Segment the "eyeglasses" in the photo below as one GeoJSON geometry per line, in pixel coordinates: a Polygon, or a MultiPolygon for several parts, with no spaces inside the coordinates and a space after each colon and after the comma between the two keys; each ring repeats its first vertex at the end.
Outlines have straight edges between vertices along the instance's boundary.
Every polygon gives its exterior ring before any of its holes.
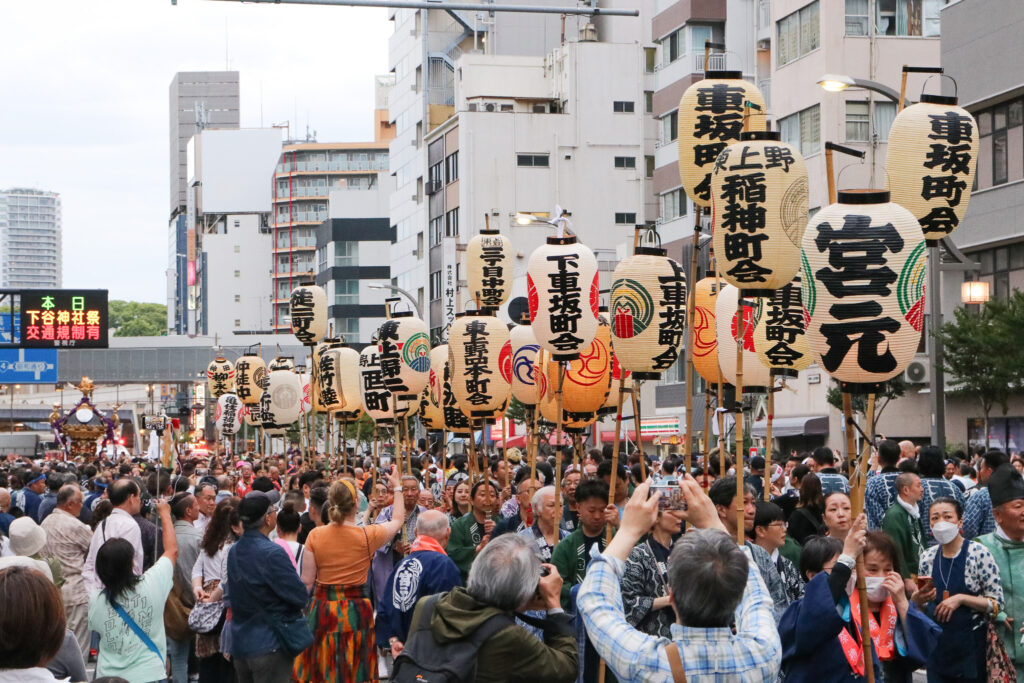
{"type": "Polygon", "coordinates": [[[778,521],[774,522],[770,522],[767,526],[771,527],[773,526],[780,527],[784,530],[788,529],[788,523],[784,521],[778,521]]]}

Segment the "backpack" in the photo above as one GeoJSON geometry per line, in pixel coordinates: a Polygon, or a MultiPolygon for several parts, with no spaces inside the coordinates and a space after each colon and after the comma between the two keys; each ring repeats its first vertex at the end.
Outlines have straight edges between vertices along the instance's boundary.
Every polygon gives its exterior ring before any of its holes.
{"type": "Polygon", "coordinates": [[[422,603],[418,620],[411,626],[409,635],[402,651],[395,660],[394,668],[390,680],[394,683],[470,683],[476,679],[477,653],[483,643],[498,632],[515,623],[512,616],[506,613],[495,614],[482,623],[472,634],[463,639],[442,644],[437,642],[429,627],[438,602],[446,593],[429,596],[422,603]]]}

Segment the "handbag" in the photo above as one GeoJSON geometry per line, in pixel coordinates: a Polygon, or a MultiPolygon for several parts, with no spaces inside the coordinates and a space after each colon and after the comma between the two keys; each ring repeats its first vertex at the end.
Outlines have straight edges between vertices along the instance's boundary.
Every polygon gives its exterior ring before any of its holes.
{"type": "MultiPolygon", "coordinates": [[[[164,618],[165,629],[167,636],[174,640],[185,640],[191,638],[193,634],[190,628],[189,620],[191,607],[186,604],[184,597],[184,593],[179,581],[175,579],[171,590],[165,603],[164,618]]],[[[188,598],[192,598],[191,592],[188,598]]]]}
{"type": "Polygon", "coordinates": [[[275,618],[260,611],[260,615],[274,633],[282,649],[289,655],[293,657],[297,656],[313,644],[314,635],[308,624],[304,615],[300,614],[294,616],[275,618]]]}
{"type": "Polygon", "coordinates": [[[193,608],[188,618],[188,627],[197,634],[213,634],[222,628],[226,615],[226,605],[224,600],[209,602],[199,602],[193,608]]]}
{"type": "Polygon", "coordinates": [[[991,683],[1017,683],[1016,670],[998,633],[995,622],[990,619],[987,624],[986,644],[986,668],[988,679],[991,683]]]}

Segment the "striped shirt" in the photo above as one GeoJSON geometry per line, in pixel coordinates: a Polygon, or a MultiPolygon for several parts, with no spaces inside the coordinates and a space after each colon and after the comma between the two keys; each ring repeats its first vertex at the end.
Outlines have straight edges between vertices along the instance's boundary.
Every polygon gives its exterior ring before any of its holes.
{"type": "MultiPolygon", "coordinates": [[[[688,683],[739,683],[775,680],[781,664],[781,646],[772,611],[773,603],[756,566],[750,563],[744,596],[736,611],[736,634],[729,628],[694,628],[671,624],[672,639],[678,647],[688,683]]],[[[578,604],[591,642],[620,681],[641,681],[655,683],[670,683],[673,679],[665,649],[668,639],[645,634],[630,626],[625,618],[619,585],[624,572],[624,563],[617,559],[596,554],[579,591],[578,604]]]]}

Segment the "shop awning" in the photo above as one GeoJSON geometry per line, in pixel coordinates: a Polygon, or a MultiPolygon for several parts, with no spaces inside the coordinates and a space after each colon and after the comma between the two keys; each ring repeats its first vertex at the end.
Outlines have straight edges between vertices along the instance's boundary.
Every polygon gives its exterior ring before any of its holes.
{"type": "MultiPolygon", "coordinates": [[[[773,420],[773,438],[780,437],[819,435],[827,435],[829,431],[829,419],[827,415],[821,416],[791,417],[778,417],[773,420]]],[[[752,427],[752,436],[766,437],[767,420],[762,420],[754,423],[752,427]]]]}
{"type": "MultiPolygon", "coordinates": [[[[602,430],[600,434],[602,443],[614,443],[615,434],[614,430],[602,430]]],[[[636,441],[636,435],[635,430],[629,430],[623,429],[620,434],[620,438],[623,440],[636,441]]],[[[653,442],[655,438],[662,435],[645,433],[642,436],[644,442],[653,442]]]]}

